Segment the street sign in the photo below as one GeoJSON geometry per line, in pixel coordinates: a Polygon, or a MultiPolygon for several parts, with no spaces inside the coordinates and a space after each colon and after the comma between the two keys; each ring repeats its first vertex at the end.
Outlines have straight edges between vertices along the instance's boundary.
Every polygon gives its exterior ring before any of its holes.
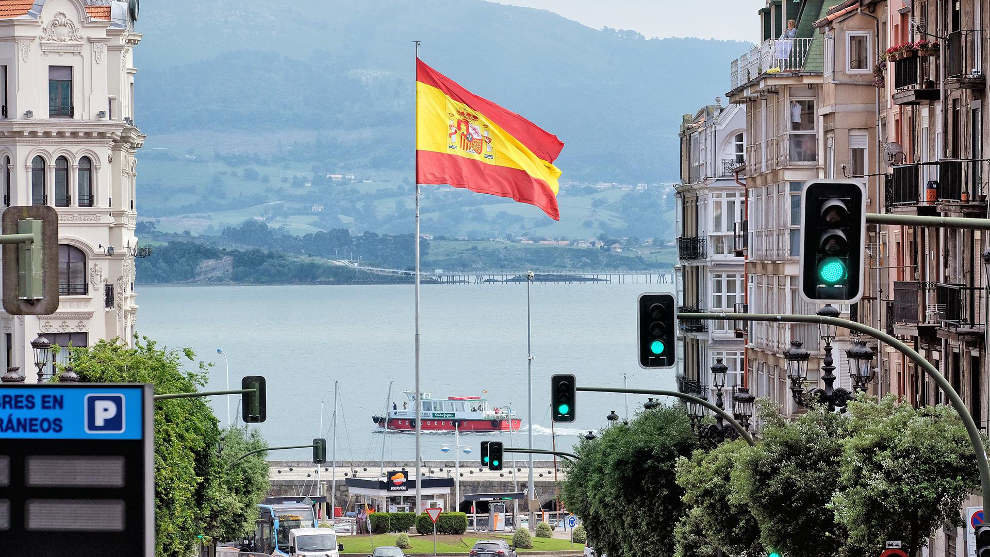
{"type": "Polygon", "coordinates": [[[571,528],[575,527],[577,523],[577,517],[574,515],[569,515],[567,519],[568,526],[571,528]]]}
{"type": "Polygon", "coordinates": [[[881,552],[881,557],[909,557],[907,553],[900,549],[886,549],[882,554],[881,552]]]}
{"type": "Polygon", "coordinates": [[[985,518],[982,507],[967,507],[965,516],[967,517],[965,526],[966,530],[966,557],[976,557],[977,552],[976,535],[976,528],[982,524],[985,518]]]}
{"type": "Polygon", "coordinates": [[[153,393],[151,385],[133,384],[6,384],[0,385],[0,471],[0,531],[5,555],[75,555],[83,547],[89,555],[131,555],[147,557],[154,556],[153,393]]]}
{"type": "Polygon", "coordinates": [[[900,549],[902,546],[902,542],[898,540],[896,541],[887,541],[885,547],[888,549],[900,549]]]}
{"type": "Polygon", "coordinates": [[[437,522],[438,518],[442,511],[442,508],[427,508],[426,511],[430,518],[434,524],[437,522]]]}
{"type": "Polygon", "coordinates": [[[980,509],[970,515],[970,523],[974,529],[977,528],[984,523],[985,519],[983,510],[980,509]]]}

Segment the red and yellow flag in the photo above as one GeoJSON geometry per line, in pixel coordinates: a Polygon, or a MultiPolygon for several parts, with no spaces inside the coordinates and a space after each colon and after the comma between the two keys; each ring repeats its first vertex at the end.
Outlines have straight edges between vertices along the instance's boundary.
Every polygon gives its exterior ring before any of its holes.
{"type": "Polygon", "coordinates": [[[481,193],[513,198],[517,201],[534,205],[544,210],[553,220],[560,220],[557,201],[559,170],[552,164],[564,146],[562,141],[526,119],[468,91],[417,59],[417,183],[422,184],[445,184],[481,193]]]}

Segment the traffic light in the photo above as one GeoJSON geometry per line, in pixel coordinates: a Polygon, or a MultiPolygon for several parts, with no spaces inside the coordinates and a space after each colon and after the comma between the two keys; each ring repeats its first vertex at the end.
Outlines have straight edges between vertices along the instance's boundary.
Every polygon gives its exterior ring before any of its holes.
{"type": "Polygon", "coordinates": [[[573,422],[575,419],[575,403],[576,399],[575,392],[575,376],[571,374],[558,374],[551,377],[551,394],[552,420],[555,422],[573,422]]]}
{"type": "Polygon", "coordinates": [[[503,469],[503,446],[502,442],[489,442],[488,448],[489,462],[489,469],[493,471],[499,471],[503,469]]]}
{"type": "Polygon", "coordinates": [[[59,308],[58,215],[51,206],[11,206],[2,213],[2,234],[8,240],[17,238],[30,240],[4,244],[2,250],[3,295],[2,302],[5,311],[10,314],[21,315],[51,315],[59,308]]]}
{"type": "Polygon", "coordinates": [[[672,294],[643,293],[639,298],[639,319],[638,326],[639,348],[639,363],[642,368],[658,368],[673,367],[675,363],[675,340],[676,336],[675,321],[675,302],[672,294]]]}
{"type": "Polygon", "coordinates": [[[326,439],[322,438],[313,439],[313,463],[321,464],[326,462],[326,439]]]}
{"type": "Polygon", "coordinates": [[[990,524],[983,523],[975,529],[976,547],[976,557],[986,557],[990,556],[990,524]]]}
{"type": "Polygon", "coordinates": [[[489,467],[489,461],[490,441],[482,441],[479,453],[480,453],[481,467],[489,467]]]}
{"type": "Polygon", "coordinates": [[[805,186],[802,198],[801,247],[800,278],[803,296],[810,301],[822,303],[834,302],[855,303],[861,298],[863,286],[865,242],[866,194],[863,184],[855,182],[812,182],[805,186]]]}
{"type": "Polygon", "coordinates": [[[242,390],[252,389],[253,391],[243,393],[242,398],[242,419],[244,423],[258,423],[265,422],[266,418],[266,382],[264,376],[247,376],[242,378],[242,390]]]}
{"type": "Polygon", "coordinates": [[[781,555],[779,552],[775,551],[771,551],[768,553],[768,557],[781,557],[781,555]]]}

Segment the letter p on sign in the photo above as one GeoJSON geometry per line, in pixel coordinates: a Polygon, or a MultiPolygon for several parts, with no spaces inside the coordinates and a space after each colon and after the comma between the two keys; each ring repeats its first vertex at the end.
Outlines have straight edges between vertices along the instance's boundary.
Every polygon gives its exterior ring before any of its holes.
{"type": "Polygon", "coordinates": [[[125,429],[124,424],[124,396],[120,394],[92,394],[86,396],[86,425],[85,429],[87,433],[123,433],[125,429]]]}

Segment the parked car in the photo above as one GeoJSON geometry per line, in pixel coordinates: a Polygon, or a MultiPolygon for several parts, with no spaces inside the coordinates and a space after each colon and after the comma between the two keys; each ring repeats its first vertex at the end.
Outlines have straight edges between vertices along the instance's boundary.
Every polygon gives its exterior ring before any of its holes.
{"type": "Polygon", "coordinates": [[[475,543],[470,552],[470,557],[518,557],[513,547],[503,540],[497,539],[495,540],[480,540],[475,543]]]}
{"type": "Polygon", "coordinates": [[[368,557],[405,557],[404,552],[399,548],[395,546],[381,546],[375,548],[373,554],[368,557]]]}

